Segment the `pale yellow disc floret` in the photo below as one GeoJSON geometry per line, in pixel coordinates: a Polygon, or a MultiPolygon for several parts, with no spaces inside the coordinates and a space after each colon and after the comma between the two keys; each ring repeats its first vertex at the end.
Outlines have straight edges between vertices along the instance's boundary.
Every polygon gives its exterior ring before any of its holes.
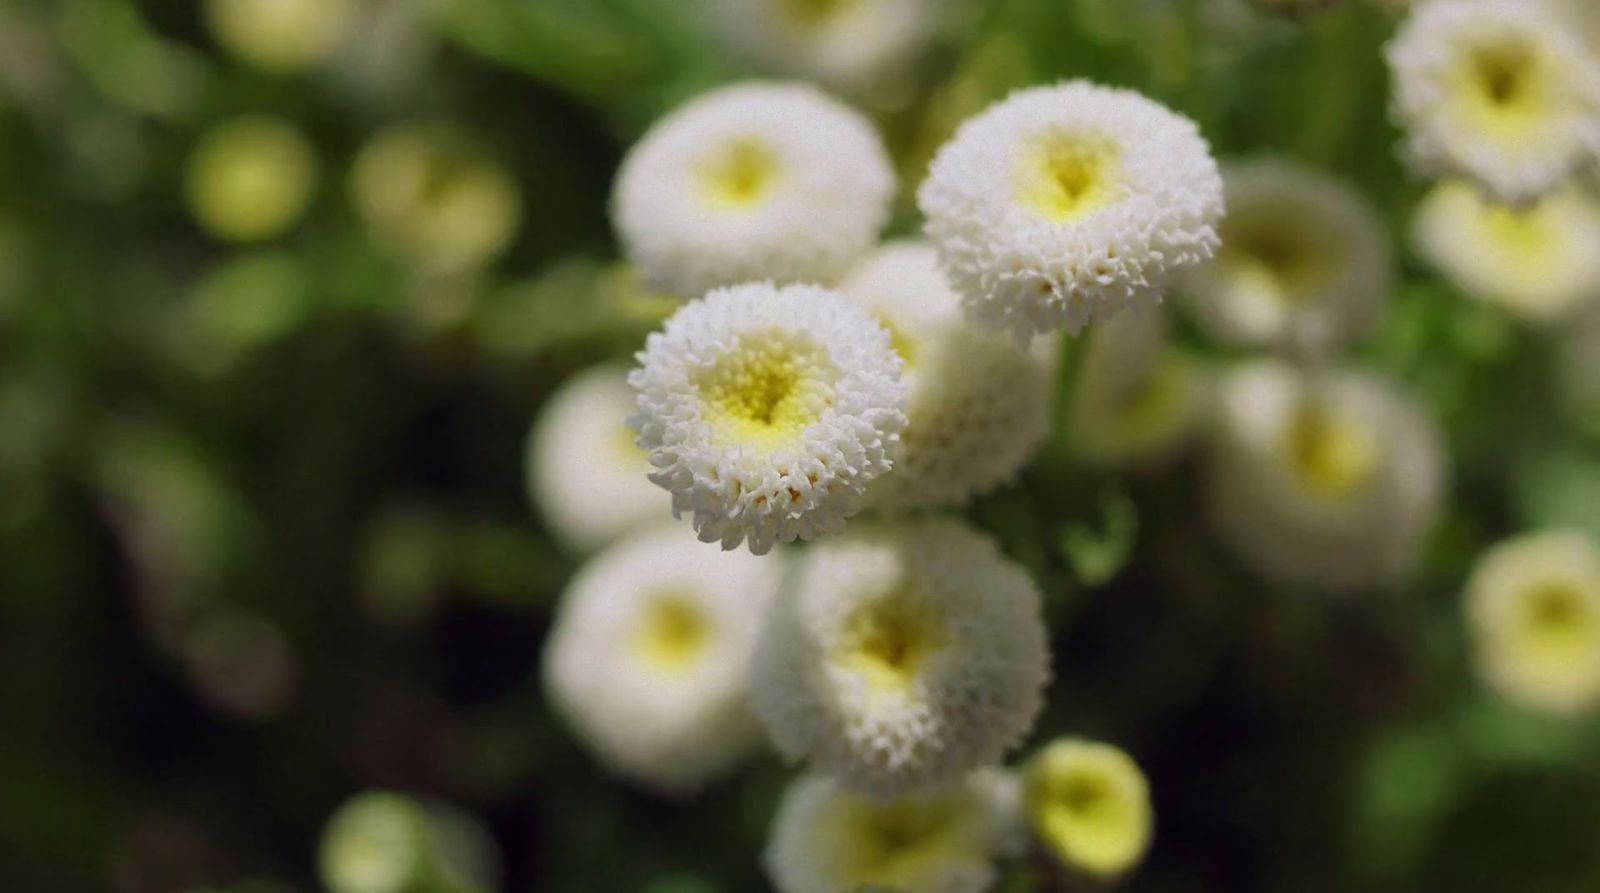
{"type": "Polygon", "coordinates": [[[1073,739],[1060,739],[1051,743],[1029,759],[1023,770],[1023,810],[1034,835],[1067,867],[1096,876],[1116,876],[1128,871],[1143,857],[1152,839],[1153,818],[1147,783],[1137,764],[1124,752],[1112,746],[1073,739]]]}

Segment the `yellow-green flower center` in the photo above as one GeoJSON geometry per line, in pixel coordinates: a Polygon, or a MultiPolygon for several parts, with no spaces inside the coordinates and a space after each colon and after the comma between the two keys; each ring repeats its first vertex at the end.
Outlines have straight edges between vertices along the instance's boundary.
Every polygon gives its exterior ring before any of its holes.
{"type": "Polygon", "coordinates": [[[1368,483],[1377,469],[1378,448],[1370,431],[1326,407],[1308,403],[1297,408],[1285,433],[1285,446],[1292,467],[1304,485],[1315,492],[1332,497],[1348,496],[1368,483]]]}
{"type": "Polygon", "coordinates": [[[782,165],[776,153],[762,140],[756,137],[746,137],[730,141],[717,149],[704,159],[698,173],[699,186],[705,200],[714,207],[730,210],[749,210],[768,197],[782,179],[782,165]]]}
{"type": "Polygon", "coordinates": [[[1261,294],[1284,304],[1298,304],[1315,297],[1339,259],[1340,247],[1325,228],[1313,229],[1287,212],[1249,216],[1242,211],[1225,220],[1221,228],[1223,242],[1217,262],[1231,279],[1236,289],[1261,294]]]}
{"type": "Polygon", "coordinates": [[[1463,54],[1456,93],[1457,109],[1468,121],[1500,137],[1510,139],[1526,135],[1528,127],[1544,115],[1548,106],[1547,63],[1538,48],[1519,35],[1506,35],[1501,41],[1476,46],[1463,54]]]}
{"type": "Polygon", "coordinates": [[[712,641],[714,625],[701,606],[691,597],[684,593],[668,591],[649,595],[634,633],[633,644],[636,655],[644,662],[664,671],[680,671],[690,666],[702,657],[712,641]]]}
{"type": "Polygon", "coordinates": [[[1553,581],[1539,586],[1523,597],[1518,626],[1520,637],[1527,647],[1544,657],[1561,661],[1578,659],[1600,648],[1600,609],[1575,585],[1562,581],[1553,581]]]}
{"type": "Polygon", "coordinates": [[[1131,761],[1116,751],[1097,749],[1047,750],[1034,760],[1026,772],[1024,800],[1025,812],[1038,837],[1067,864],[1094,874],[1113,875],[1128,869],[1143,853],[1150,835],[1149,807],[1142,800],[1142,778],[1131,761]]]}
{"type": "Polygon", "coordinates": [[[735,346],[695,377],[694,383],[704,404],[704,417],[712,425],[717,441],[769,448],[794,439],[819,418],[831,401],[834,367],[824,351],[809,341],[778,332],[743,336],[735,346]]]}
{"type": "Polygon", "coordinates": [[[904,693],[909,690],[928,658],[946,644],[947,636],[942,614],[931,606],[921,602],[905,591],[898,591],[861,606],[846,621],[843,647],[837,658],[840,664],[854,671],[864,678],[873,692],[880,694],[904,693]]]}
{"type": "Polygon", "coordinates": [[[1016,196],[1018,201],[1052,222],[1064,222],[1079,218],[1110,204],[1122,195],[1120,156],[1114,144],[1104,138],[1058,130],[1048,132],[1024,144],[1016,171],[1016,196]]]}
{"type": "Polygon", "coordinates": [[[926,889],[926,876],[941,864],[957,861],[977,861],[983,857],[961,834],[963,814],[980,806],[963,798],[947,797],[931,803],[904,802],[880,803],[849,794],[839,805],[839,814],[825,822],[825,833],[839,835],[838,859],[833,868],[839,889],[853,890],[876,888],[900,890],[926,889]]]}

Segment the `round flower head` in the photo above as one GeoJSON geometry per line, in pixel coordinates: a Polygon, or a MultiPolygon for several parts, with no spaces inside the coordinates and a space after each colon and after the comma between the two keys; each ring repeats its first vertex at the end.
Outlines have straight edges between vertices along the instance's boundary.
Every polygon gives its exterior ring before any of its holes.
{"type": "Polygon", "coordinates": [[[763,554],[775,544],[836,533],[859,508],[865,486],[890,469],[890,454],[905,423],[905,389],[898,379],[901,364],[884,329],[841,294],[814,286],[751,284],[716,291],[678,311],[647,343],[629,380],[638,392],[637,413],[628,420],[657,470],[649,479],[671,492],[674,515],[690,512],[701,539],[731,549],[747,539],[752,552],[763,554]]]}
{"type": "Polygon", "coordinates": [[[1144,465],[1164,460],[1188,442],[1204,419],[1211,395],[1210,373],[1197,358],[1169,345],[1167,318],[1160,307],[1134,309],[1096,328],[1090,335],[1075,380],[1068,430],[1079,453],[1094,463],[1106,465],[1144,465]]]}
{"type": "Polygon", "coordinates": [[[746,707],[747,670],[763,612],[777,586],[780,562],[708,549],[679,527],[667,527],[632,535],[603,551],[582,568],[564,593],[544,654],[544,686],[554,707],[606,767],[648,786],[666,792],[692,791],[723,773],[760,743],[759,731],[746,707]]]}
{"type": "Polygon", "coordinates": [[[1136,763],[1125,753],[1113,746],[1076,739],[1057,739],[1031,757],[1023,769],[1023,811],[1036,837],[1062,864],[1072,870],[1097,877],[1115,877],[1128,871],[1143,857],[1150,844],[1154,825],[1147,781],[1136,763]]]}
{"type": "Polygon", "coordinates": [[[871,90],[901,75],[932,36],[939,0],[718,0],[716,20],[728,42],[763,67],[794,76],[812,78],[834,88],[855,93],[871,90]]]}
{"type": "Polygon", "coordinates": [[[929,791],[956,781],[979,766],[995,763],[1028,732],[1041,705],[1041,691],[1049,676],[1049,660],[1037,589],[1028,575],[1001,555],[989,539],[954,521],[929,519],[867,529],[808,548],[791,587],[767,615],[752,674],[752,703],[777,749],[789,759],[802,759],[851,788],[882,797],[929,791]]]}
{"type": "Polygon", "coordinates": [[[1258,361],[1231,372],[1222,387],[1209,486],[1210,512],[1224,540],[1262,575],[1280,583],[1333,591],[1379,587],[1400,582],[1414,566],[1421,538],[1431,526],[1441,498],[1443,461],[1437,432],[1420,407],[1385,381],[1350,371],[1307,374],[1275,361],[1258,361]]]}
{"type": "Polygon", "coordinates": [[[1273,346],[1322,350],[1339,347],[1370,327],[1388,293],[1391,269],[1387,235],[1376,214],[1361,197],[1344,184],[1315,169],[1288,161],[1261,160],[1227,166],[1223,172],[1228,213],[1219,226],[1222,244],[1215,260],[1198,268],[1187,284],[1199,322],[1217,339],[1240,346],[1273,346]]]}
{"type": "Polygon", "coordinates": [[[931,247],[918,243],[899,243],[882,249],[842,281],[840,290],[880,321],[891,334],[892,344],[906,365],[902,377],[907,387],[906,424],[891,472],[872,484],[867,501],[876,508],[899,510],[962,502],[1012,478],[1030,458],[1046,434],[1049,415],[1050,365],[1047,351],[1024,352],[1002,335],[974,328],[962,321],[958,297],[950,290],[931,247]]]}
{"type": "Polygon", "coordinates": [[[356,6],[351,0],[206,0],[205,11],[207,22],[219,42],[240,58],[264,68],[283,71],[306,68],[324,60],[346,35],[355,16],[356,6]]]}
{"type": "Polygon", "coordinates": [[[1223,209],[1222,183],[1208,147],[1193,122],[1138,94],[1078,81],[1020,91],[963,124],[952,141],[940,150],[917,197],[928,232],[970,318],[985,325],[1012,331],[1020,339],[1064,327],[1071,333],[1130,306],[1155,303],[1177,275],[1211,256],[1217,245],[1216,223],[1223,209]]]}
{"type": "Polygon", "coordinates": [[[1600,63],[1593,52],[1573,37],[1563,19],[1538,3],[1527,0],[1454,0],[1419,5],[1386,51],[1395,81],[1394,109],[1402,125],[1408,130],[1407,151],[1412,163],[1426,175],[1465,174],[1498,201],[1523,204],[1547,193],[1581,166],[1591,162],[1600,148],[1600,63]]]}
{"type": "Polygon", "coordinates": [[[192,214],[206,230],[219,237],[235,241],[256,241],[280,235],[299,219],[311,199],[316,180],[317,158],[305,137],[291,125],[275,118],[249,115],[211,128],[203,137],[189,162],[185,189],[192,214]]]}
{"type": "Polygon", "coordinates": [[[991,888],[995,880],[994,858],[1006,849],[1015,803],[1015,781],[1000,771],[987,768],[932,795],[878,801],[852,791],[832,779],[808,774],[792,783],[777,811],[765,857],[768,874],[779,893],[845,893],[881,889],[905,893],[980,893],[991,888]]]}
{"type": "Polygon", "coordinates": [[[657,123],[629,153],[620,170],[613,195],[613,219],[628,256],[639,268],[649,287],[688,298],[715,288],[755,280],[832,282],[872,247],[887,219],[895,179],[886,152],[868,120],[852,109],[805,85],[757,83],[725,87],[696,99],[657,123]]]}
{"type": "Polygon", "coordinates": [[[1523,209],[1487,202],[1477,190],[1462,182],[1447,182],[1435,187],[1419,208],[1414,223],[1414,240],[1421,254],[1461,289],[1477,299],[1499,304],[1516,315],[1540,322],[1560,318],[1586,300],[1600,296],[1600,204],[1586,188],[1575,183],[1563,187],[1523,209]]]}
{"type": "Polygon", "coordinates": [[[534,427],[528,441],[526,469],[529,491],[548,522],[564,541],[582,550],[595,548],[653,519],[664,519],[667,513],[664,495],[646,479],[651,469],[644,453],[636,445],[624,419],[633,411],[636,396],[627,382],[627,369],[615,366],[599,366],[583,372],[565,383],[550,399],[534,427]]]}
{"type": "Polygon", "coordinates": [[[1467,584],[1467,606],[1479,673],[1506,699],[1535,709],[1560,714],[1571,714],[1600,707],[1600,554],[1588,538],[1576,532],[1554,531],[1520,536],[1493,547],[1481,557],[1467,584]]]}

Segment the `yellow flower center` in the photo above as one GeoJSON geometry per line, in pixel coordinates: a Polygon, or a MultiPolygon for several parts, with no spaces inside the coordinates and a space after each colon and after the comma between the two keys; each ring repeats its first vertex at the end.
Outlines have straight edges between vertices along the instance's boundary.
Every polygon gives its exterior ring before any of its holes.
{"type": "Polygon", "coordinates": [[[815,28],[830,22],[857,5],[860,0],[777,0],[778,12],[793,25],[809,28],[815,28]]]}
{"type": "Polygon", "coordinates": [[[1235,288],[1264,295],[1278,302],[1293,305],[1314,297],[1338,260],[1339,248],[1326,232],[1315,231],[1281,213],[1248,220],[1241,214],[1222,225],[1223,245],[1219,253],[1219,263],[1232,279],[1235,288]]]}
{"type": "Polygon", "coordinates": [[[982,858],[960,832],[962,814],[978,806],[950,796],[931,803],[902,802],[882,803],[851,795],[841,805],[844,814],[835,818],[831,833],[838,834],[843,845],[834,850],[840,855],[835,867],[839,889],[884,888],[898,890],[926,889],[926,875],[940,865],[955,861],[977,861],[982,858]]]}
{"type": "Polygon", "coordinates": [[[871,690],[878,694],[903,693],[909,691],[926,660],[946,643],[946,633],[942,616],[937,610],[918,601],[906,591],[892,593],[858,608],[846,622],[843,649],[837,658],[839,663],[864,677],[871,690]]]}
{"type": "Polygon", "coordinates": [[[778,157],[764,141],[755,137],[745,137],[728,142],[704,160],[699,171],[699,186],[706,201],[714,207],[730,210],[749,210],[768,197],[782,178],[782,166],[778,157]]]}
{"type": "Polygon", "coordinates": [[[916,353],[916,344],[910,337],[905,334],[904,330],[887,317],[882,315],[876,315],[875,319],[889,334],[891,348],[901,359],[908,368],[912,363],[916,353]]]}
{"type": "Polygon", "coordinates": [[[1580,659],[1600,648],[1600,611],[1578,587],[1563,581],[1555,581],[1539,586],[1524,597],[1519,625],[1522,638],[1526,645],[1543,656],[1557,660],[1580,659]]]}
{"type": "Polygon", "coordinates": [[[644,662],[664,671],[682,671],[702,657],[711,643],[714,627],[710,619],[693,598],[683,593],[667,591],[649,596],[634,633],[634,653],[644,662]]]}
{"type": "Polygon", "coordinates": [[[1369,482],[1377,468],[1378,452],[1370,432],[1324,407],[1307,404],[1297,410],[1286,431],[1286,446],[1292,466],[1306,487],[1325,496],[1348,496],[1369,482]]]}
{"type": "Polygon", "coordinates": [[[1016,195],[1019,202],[1033,209],[1050,221],[1059,223],[1082,217],[1114,202],[1121,194],[1119,153],[1111,142],[1102,138],[1060,131],[1051,131],[1035,139],[1022,150],[1016,176],[1016,195]]]}
{"type": "Polygon", "coordinates": [[[727,351],[693,380],[704,404],[704,415],[719,442],[745,444],[769,449],[800,436],[830,404],[835,370],[826,354],[819,346],[781,332],[744,335],[733,350],[727,351]]]}
{"type": "Polygon", "coordinates": [[[1508,256],[1520,263],[1539,264],[1548,257],[1552,246],[1559,244],[1559,234],[1550,219],[1550,215],[1545,209],[1552,206],[1547,202],[1524,209],[1488,203],[1482,203],[1482,222],[1489,242],[1505,251],[1508,256]]]}
{"type": "Polygon", "coordinates": [[[1120,775],[1137,773],[1137,769],[1123,758],[1095,752],[1057,755],[1046,753],[1030,774],[1025,795],[1025,808],[1038,836],[1070,864],[1097,874],[1114,874],[1126,869],[1142,854],[1149,837],[1148,809],[1137,797],[1138,786],[1121,783],[1120,775]]]}
{"type": "Polygon", "coordinates": [[[1513,138],[1522,133],[1547,110],[1546,62],[1536,47],[1519,35],[1511,34],[1496,43],[1479,45],[1464,54],[1456,100],[1461,113],[1475,125],[1505,138],[1513,138]]]}

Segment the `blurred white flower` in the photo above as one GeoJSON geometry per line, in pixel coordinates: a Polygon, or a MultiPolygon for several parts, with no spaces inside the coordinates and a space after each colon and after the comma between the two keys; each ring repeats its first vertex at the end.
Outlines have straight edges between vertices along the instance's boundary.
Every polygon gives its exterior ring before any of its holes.
{"type": "Polygon", "coordinates": [[[1212,389],[1211,372],[1199,359],[1169,343],[1167,318],[1162,308],[1148,307],[1126,312],[1091,331],[1075,376],[1068,430],[1076,450],[1089,461],[1107,466],[1141,466],[1162,462],[1189,442],[1206,418],[1212,389]]]}
{"type": "Polygon", "coordinates": [[[1303,373],[1277,360],[1248,363],[1229,373],[1222,387],[1208,483],[1209,512],[1223,539],[1259,573],[1275,582],[1329,591],[1375,588],[1400,583],[1414,567],[1421,541],[1436,517],[1442,495],[1444,463],[1439,435],[1421,406],[1386,381],[1355,371],[1321,370],[1303,373]]]}
{"type": "Polygon", "coordinates": [[[1211,257],[1218,243],[1216,225],[1223,209],[1222,181],[1207,145],[1193,122],[1134,92],[1076,81],[1019,91],[963,124],[951,142],[940,150],[918,195],[928,234],[970,318],[985,325],[1010,330],[1019,340],[1064,327],[1075,335],[1091,321],[1104,319],[1128,307],[1156,303],[1181,272],[1211,257]]]}
{"type": "Polygon", "coordinates": [[[476,267],[496,257],[510,245],[521,219],[520,195],[515,179],[501,162],[467,136],[440,125],[416,124],[395,126],[380,133],[361,149],[352,168],[350,187],[355,208],[380,241],[409,262],[435,272],[456,272],[476,267]]]}
{"type": "Polygon", "coordinates": [[[951,520],[927,519],[864,528],[806,549],[791,585],[767,616],[752,675],[752,704],[777,749],[789,759],[802,759],[853,789],[884,797],[934,790],[998,760],[1031,729],[1049,673],[1049,659],[1037,588],[1025,572],[1000,554],[991,539],[951,520]]]}
{"type": "Polygon", "coordinates": [[[813,79],[835,89],[855,94],[869,93],[903,76],[932,38],[942,0],[717,0],[713,7],[716,26],[729,44],[761,67],[784,74],[813,79]]]}
{"type": "Polygon", "coordinates": [[[1562,187],[1525,208],[1494,204],[1465,182],[1451,181],[1437,185],[1419,207],[1414,222],[1414,242],[1424,258],[1470,296],[1502,306],[1519,316],[1539,322],[1565,317],[1577,306],[1600,295],[1600,203],[1586,186],[1574,183],[1562,187]]]}
{"type": "Polygon", "coordinates": [[[1021,351],[1005,336],[969,326],[961,317],[958,297],[949,288],[930,245],[908,242],[885,246],[844,279],[839,289],[887,328],[893,345],[905,364],[902,380],[907,386],[906,425],[893,458],[893,470],[873,483],[867,493],[868,504],[876,508],[898,510],[961,503],[1010,479],[1029,460],[1048,431],[1051,365],[1049,351],[1021,351]]]}
{"type": "Polygon", "coordinates": [[[805,774],[791,784],[775,816],[765,860],[769,875],[779,893],[857,893],[871,889],[893,890],[897,893],[980,893],[991,888],[997,878],[993,860],[1006,848],[1015,800],[1015,781],[997,769],[978,772],[929,797],[876,800],[848,790],[831,778],[805,774]]]}
{"type": "Polygon", "coordinates": [[[627,381],[628,369],[604,364],[585,371],[565,382],[549,399],[530,433],[526,454],[527,489],[548,523],[563,541],[581,550],[592,550],[654,519],[665,519],[668,514],[667,498],[648,479],[651,468],[644,451],[637,446],[625,420],[635,409],[635,394],[627,381]]]}
{"type": "Polygon", "coordinates": [[[323,832],[319,856],[320,879],[329,893],[408,893],[419,890],[465,890],[495,889],[503,873],[501,857],[485,827],[470,815],[453,806],[438,802],[421,802],[393,791],[368,790],[351,797],[332,814],[323,832]]]}
{"type": "Polygon", "coordinates": [[[582,568],[564,593],[544,654],[544,687],[555,709],[608,768],[651,788],[670,793],[693,791],[726,772],[760,743],[759,729],[747,710],[746,689],[751,652],[759,633],[760,618],[777,587],[781,562],[709,549],[680,527],[665,527],[634,534],[605,549],[582,568]]]}
{"type": "Polygon", "coordinates": [[[905,387],[898,381],[901,363],[884,328],[841,294],[814,286],[750,284],[715,291],[681,309],[650,337],[629,380],[638,392],[638,412],[628,420],[657,470],[649,479],[671,492],[674,515],[689,512],[702,539],[732,549],[747,539],[752,552],[762,555],[775,544],[839,532],[846,518],[858,511],[866,485],[890,469],[890,455],[905,424],[905,387]]]}
{"type": "Polygon", "coordinates": [[[1022,806],[1031,830],[1048,851],[1069,869],[1096,877],[1116,877],[1132,869],[1147,852],[1153,835],[1153,818],[1148,785],[1140,768],[1126,753],[1111,745],[1064,737],[1051,742],[1028,759],[1022,770],[1022,806]]]}
{"type": "Polygon", "coordinates": [[[1567,531],[1549,531],[1518,536],[1494,546],[1481,557],[1466,587],[1467,608],[1478,672],[1503,698],[1529,708],[1559,714],[1574,714],[1600,707],[1600,552],[1584,534],[1567,531]]]}
{"type": "Polygon", "coordinates": [[[1314,168],[1288,160],[1262,159],[1223,167],[1227,212],[1219,227],[1222,244],[1215,261],[1198,267],[1187,286],[1197,320],[1217,339],[1237,346],[1324,350],[1341,347],[1371,327],[1388,295],[1392,262],[1384,225],[1366,201],[1346,184],[1314,168]]]}
{"type": "Polygon", "coordinates": [[[307,68],[326,59],[349,33],[359,5],[355,0],[206,0],[204,9],[207,23],[220,44],[239,57],[262,68],[285,71],[307,68]]]}
{"type": "Polygon", "coordinates": [[[616,179],[611,213],[627,256],[638,266],[648,287],[687,298],[698,297],[710,289],[750,281],[833,282],[872,247],[887,219],[895,182],[888,156],[870,122],[859,113],[811,87],[797,84],[747,83],[714,90],[677,109],[653,127],[628,154],[616,179]]]}
{"type": "Polygon", "coordinates": [[[263,116],[245,116],[218,124],[205,132],[187,164],[185,190],[190,210],[198,222],[215,237],[236,241],[256,241],[279,236],[301,217],[311,199],[317,176],[317,158],[311,145],[299,129],[280,119],[263,116]]]}
{"type": "Polygon", "coordinates": [[[1425,175],[1460,174],[1471,178],[1489,195],[1502,202],[1523,204],[1546,194],[1580,167],[1592,164],[1600,147],[1600,58],[1573,36],[1569,23],[1539,3],[1522,0],[1455,0],[1419,5],[1386,50],[1395,83],[1394,111],[1407,133],[1406,151],[1412,164],[1425,175]]]}

